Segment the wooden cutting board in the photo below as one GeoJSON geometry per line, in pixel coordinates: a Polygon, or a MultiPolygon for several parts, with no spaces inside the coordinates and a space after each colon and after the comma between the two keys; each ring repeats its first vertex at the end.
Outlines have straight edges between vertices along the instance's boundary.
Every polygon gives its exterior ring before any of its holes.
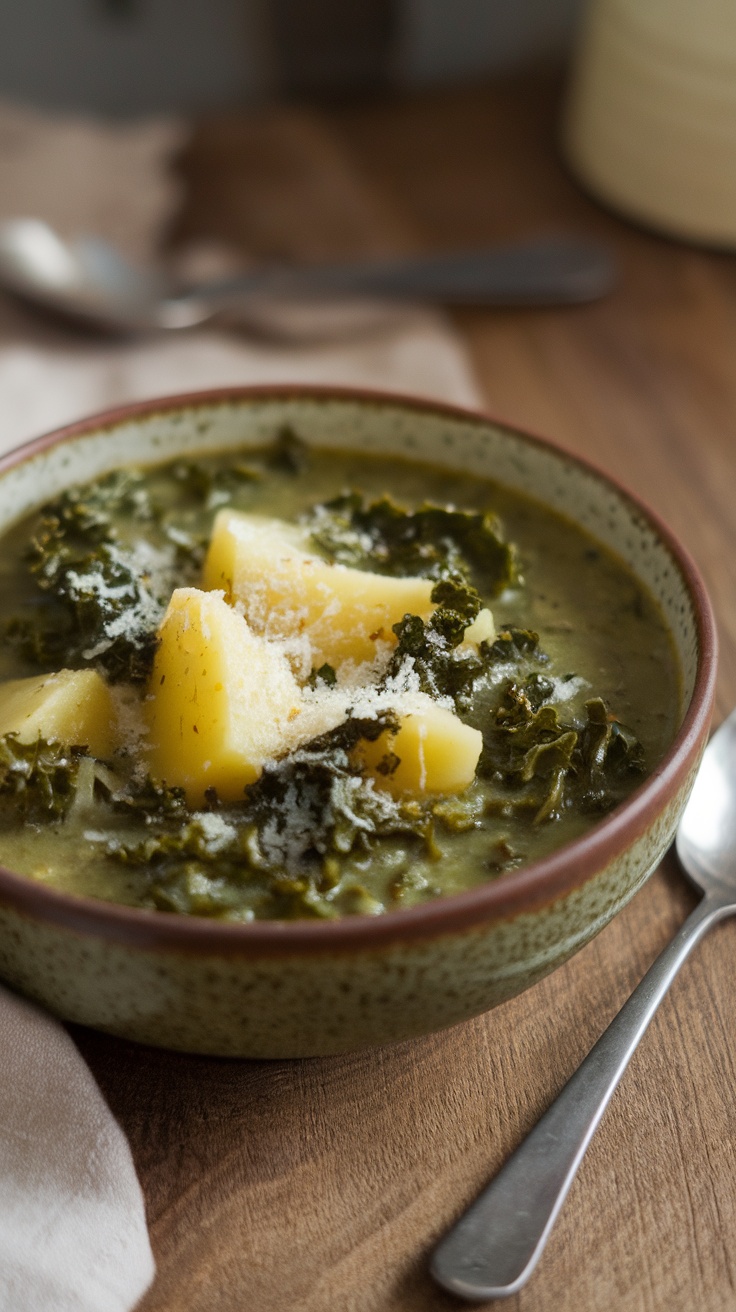
{"type": "MultiPolygon", "coordinates": [[[[464,312],[455,316],[491,412],[556,438],[619,476],[661,512],[689,546],[707,578],[722,630],[718,718],[736,702],[736,262],[639,232],[600,210],[574,187],[555,155],[558,81],[537,74],[487,88],[313,112],[290,109],[202,122],[181,164],[189,195],[174,238],[216,235],[259,254],[315,259],[502,240],[541,229],[571,229],[609,240],[621,263],[622,285],[605,303],[567,310],[464,312]]],[[[481,1018],[421,1041],[334,1059],[268,1063],[197,1059],[148,1050],[75,1028],[74,1036],[128,1135],[145,1194],[159,1274],[140,1312],[443,1312],[460,1306],[432,1285],[425,1268],[432,1244],[534,1123],[686,915],[694,900],[670,858],[635,900],[592,944],[535,989],[481,1018]]],[[[736,1072],[736,926],[726,924],[711,935],[684,969],[632,1063],[581,1169],[541,1265],[527,1289],[505,1304],[511,1312],[715,1312],[736,1307],[736,1072]]]]}

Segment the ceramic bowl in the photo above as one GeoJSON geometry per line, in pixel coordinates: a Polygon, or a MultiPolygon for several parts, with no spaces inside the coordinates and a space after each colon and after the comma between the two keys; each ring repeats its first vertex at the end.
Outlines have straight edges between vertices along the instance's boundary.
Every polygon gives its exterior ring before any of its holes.
{"type": "Polygon", "coordinates": [[[68,895],[0,869],[0,976],[62,1017],[139,1041],[191,1052],[254,1057],[291,1057],[338,1052],[426,1033],[480,1013],[532,985],[588,942],[641,887],[671,841],[705,743],[712,707],[716,659],[713,619],[703,586],[689,557],[653,513],[600,472],[553,445],[473,413],[404,398],[335,390],[273,387],[215,392],[125,407],[36,440],[0,460],[0,530],[64,488],[129,462],[148,462],[266,442],[286,423],[312,444],[421,458],[447,468],[493,478],[536,498],[585,527],[623,558],[657,599],[670,628],[681,670],[682,700],[679,732],[659,767],[626,801],[583,836],[543,859],[468,892],[376,917],[357,916],[335,921],[224,923],[135,909],[68,895]]]}

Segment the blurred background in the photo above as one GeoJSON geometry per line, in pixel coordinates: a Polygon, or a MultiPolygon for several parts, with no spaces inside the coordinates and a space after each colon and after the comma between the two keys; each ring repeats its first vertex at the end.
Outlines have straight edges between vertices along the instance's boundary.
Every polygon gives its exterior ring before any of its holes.
{"type": "Polygon", "coordinates": [[[173,110],[197,111],[254,102],[264,97],[287,93],[329,95],[390,85],[412,88],[475,80],[534,61],[559,57],[569,46],[583,0],[63,0],[0,0],[0,94],[43,107],[126,115],[173,110]]]}

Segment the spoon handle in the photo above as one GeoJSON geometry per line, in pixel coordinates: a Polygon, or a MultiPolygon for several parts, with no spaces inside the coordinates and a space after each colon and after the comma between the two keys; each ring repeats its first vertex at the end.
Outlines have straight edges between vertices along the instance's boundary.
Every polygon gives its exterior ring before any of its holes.
{"type": "Polygon", "coordinates": [[[653,965],[545,1114],[474,1203],[439,1244],[431,1261],[431,1273],[438,1283],[457,1296],[475,1302],[514,1294],[524,1285],[535,1268],[585,1152],[630,1059],[672,981],[694,946],[713,924],[733,908],[705,896],[653,965]]]}
{"type": "Polygon", "coordinates": [[[471,305],[553,305],[591,301],[611,291],[616,279],[615,264],[609,251],[596,242],[584,238],[550,237],[479,250],[382,260],[370,260],[290,270],[256,272],[193,289],[191,296],[208,300],[212,308],[225,308],[256,294],[275,294],[288,297],[363,295],[471,305]]]}

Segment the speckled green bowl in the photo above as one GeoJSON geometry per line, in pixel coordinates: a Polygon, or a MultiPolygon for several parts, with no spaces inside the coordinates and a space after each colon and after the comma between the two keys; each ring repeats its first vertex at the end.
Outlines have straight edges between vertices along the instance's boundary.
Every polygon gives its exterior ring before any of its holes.
{"type": "Polygon", "coordinates": [[[714,625],[705,590],[690,559],[658,519],[610,479],[556,447],[477,415],[420,401],[335,390],[273,387],[219,392],[126,407],[40,439],[0,460],[0,530],[61,489],[128,462],[147,462],[268,441],[285,422],[314,445],[400,454],[502,481],[565,514],[621,555],[658,600],[671,630],[682,672],[681,728],[660,766],[632,796],[588,833],[545,858],[471,891],[379,917],[351,917],[340,921],[264,922],[236,925],[122,907],[64,894],[0,869],[0,976],[62,1017],[143,1042],[192,1052],[251,1057],[290,1057],[332,1053],[421,1034],[472,1016],[520,992],[570,957],[606,924],[646,880],[671,840],[705,743],[712,707],[716,659],[714,625]]]}

